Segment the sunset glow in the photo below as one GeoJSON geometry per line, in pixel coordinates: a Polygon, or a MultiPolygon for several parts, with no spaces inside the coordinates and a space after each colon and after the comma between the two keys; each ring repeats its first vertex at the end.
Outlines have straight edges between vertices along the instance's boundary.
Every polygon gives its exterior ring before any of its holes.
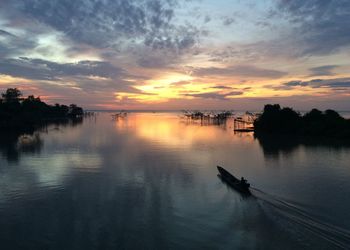
{"type": "Polygon", "coordinates": [[[307,109],[312,107],[350,110],[349,101],[350,78],[348,21],[349,3],[342,1],[309,1],[287,1],[277,0],[255,1],[201,1],[164,0],[122,1],[105,1],[99,5],[93,1],[81,1],[78,8],[68,1],[51,1],[49,5],[44,1],[5,0],[0,10],[0,87],[2,91],[10,87],[17,87],[25,94],[33,93],[48,102],[78,103],[87,109],[143,109],[147,110],[184,109],[249,109],[260,110],[263,104],[277,102],[300,109],[307,109]]]}

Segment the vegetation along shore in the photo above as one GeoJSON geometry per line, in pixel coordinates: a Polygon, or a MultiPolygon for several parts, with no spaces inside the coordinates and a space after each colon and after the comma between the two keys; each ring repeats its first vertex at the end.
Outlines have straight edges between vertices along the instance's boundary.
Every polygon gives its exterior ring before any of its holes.
{"type": "Polygon", "coordinates": [[[289,107],[281,108],[279,104],[275,104],[273,105],[269,104],[264,107],[263,113],[254,121],[254,132],[258,135],[263,133],[266,134],[281,134],[307,136],[321,136],[339,138],[350,138],[350,120],[342,117],[335,110],[327,110],[323,112],[317,109],[313,109],[303,115],[289,107]]]}
{"type": "Polygon", "coordinates": [[[82,108],[74,104],[68,106],[59,104],[51,105],[45,103],[38,97],[31,95],[25,98],[22,97],[21,91],[16,88],[10,88],[1,94],[0,103],[0,128],[18,128],[36,126],[51,122],[60,121],[70,119],[75,119],[83,116],[84,112],[82,108]]]}

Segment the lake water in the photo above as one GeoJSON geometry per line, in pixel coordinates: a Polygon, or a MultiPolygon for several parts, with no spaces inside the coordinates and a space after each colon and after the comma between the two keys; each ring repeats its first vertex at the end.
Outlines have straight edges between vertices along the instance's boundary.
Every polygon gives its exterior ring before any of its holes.
{"type": "Polygon", "coordinates": [[[0,240],[2,249],[236,249],[350,249],[350,144],[327,141],[305,141],[294,138],[256,138],[250,133],[234,133],[231,119],[220,126],[206,125],[181,119],[177,113],[131,113],[125,118],[112,120],[110,113],[100,113],[95,117],[86,118],[81,124],[52,125],[31,135],[11,134],[1,135],[0,150],[0,240]],[[234,174],[246,177],[251,184],[254,197],[244,197],[221,181],[217,175],[216,165],[221,165],[234,174]]]}

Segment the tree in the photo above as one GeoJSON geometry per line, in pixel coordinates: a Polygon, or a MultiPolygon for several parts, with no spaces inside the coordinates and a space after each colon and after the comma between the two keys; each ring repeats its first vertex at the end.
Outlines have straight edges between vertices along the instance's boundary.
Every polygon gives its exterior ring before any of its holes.
{"type": "Polygon", "coordinates": [[[345,119],[339,115],[340,114],[333,110],[326,110],[324,113],[326,117],[326,119],[335,121],[339,121],[339,120],[343,121],[345,119]]]}
{"type": "Polygon", "coordinates": [[[320,110],[313,108],[315,109],[313,109],[309,112],[304,115],[305,120],[313,122],[318,122],[324,119],[324,116],[320,110]]]}
{"type": "Polygon", "coordinates": [[[21,91],[16,88],[8,88],[5,93],[2,93],[2,96],[4,100],[4,102],[11,103],[18,103],[20,100],[20,98],[22,95],[21,91]]]}
{"type": "Polygon", "coordinates": [[[76,104],[71,104],[69,107],[68,115],[69,113],[69,115],[75,117],[84,115],[83,114],[83,110],[80,106],[79,108],[76,104]]]}

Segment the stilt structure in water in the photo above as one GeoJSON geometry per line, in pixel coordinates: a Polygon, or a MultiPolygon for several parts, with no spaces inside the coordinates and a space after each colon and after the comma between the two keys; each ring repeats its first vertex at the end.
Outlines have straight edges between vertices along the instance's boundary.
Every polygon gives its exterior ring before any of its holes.
{"type": "Polygon", "coordinates": [[[228,111],[216,112],[213,111],[207,112],[193,111],[195,112],[188,111],[184,111],[184,116],[188,122],[192,123],[196,123],[201,122],[199,123],[203,126],[208,125],[218,125],[225,124],[227,120],[227,119],[232,117],[232,112],[228,111]]]}
{"type": "Polygon", "coordinates": [[[247,111],[243,116],[240,116],[234,117],[233,121],[234,125],[234,131],[237,132],[253,132],[254,130],[254,122],[258,115],[247,111]]]}

